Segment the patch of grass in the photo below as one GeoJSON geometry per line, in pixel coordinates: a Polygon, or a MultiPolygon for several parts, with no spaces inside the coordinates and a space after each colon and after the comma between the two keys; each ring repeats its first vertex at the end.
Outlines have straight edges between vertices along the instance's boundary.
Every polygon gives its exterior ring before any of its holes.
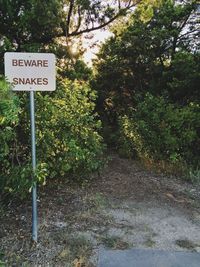
{"type": "Polygon", "coordinates": [[[153,248],[155,246],[156,242],[150,238],[148,238],[144,243],[144,245],[150,248],[153,248]]]}
{"type": "Polygon", "coordinates": [[[64,198],[62,196],[58,196],[56,199],[56,204],[61,205],[65,202],[64,198]]]}
{"type": "Polygon", "coordinates": [[[31,266],[28,263],[27,259],[23,256],[22,255],[18,255],[17,252],[15,252],[9,253],[9,257],[7,258],[8,255],[4,254],[1,250],[0,252],[0,267],[15,266],[26,267],[31,266]]]}
{"type": "Polygon", "coordinates": [[[99,226],[99,225],[103,226],[101,225],[109,224],[112,218],[107,214],[105,212],[105,207],[107,206],[107,202],[103,195],[100,193],[96,193],[98,194],[86,195],[83,199],[82,206],[82,210],[81,210],[73,215],[74,216],[66,219],[72,221],[77,222],[82,230],[82,228],[86,229],[90,228],[95,225],[99,226]]]}
{"type": "Polygon", "coordinates": [[[5,203],[3,203],[0,199],[0,218],[4,216],[6,213],[6,207],[5,203]]]}
{"type": "MultiPolygon", "coordinates": [[[[102,232],[102,229],[108,228],[112,221],[112,219],[109,215],[101,214],[93,215],[95,214],[85,214],[81,213],[78,217],[79,223],[78,229],[82,231],[87,231],[85,230],[93,231],[97,233],[102,232]]],[[[103,231],[105,231],[104,229],[103,231]]]]}
{"type": "Polygon", "coordinates": [[[189,172],[189,180],[193,182],[191,183],[197,184],[198,183],[199,185],[200,181],[200,169],[196,168],[197,169],[190,169],[189,172]]]}
{"type": "Polygon", "coordinates": [[[117,249],[121,250],[128,249],[130,247],[129,243],[126,242],[121,239],[120,237],[116,236],[103,236],[105,237],[101,237],[100,240],[104,245],[105,247],[113,249],[117,249]]]}
{"type": "Polygon", "coordinates": [[[91,207],[91,210],[96,211],[97,211],[106,207],[107,206],[107,202],[105,198],[102,193],[95,193],[94,195],[86,196],[87,197],[83,200],[91,207]]]}
{"type": "Polygon", "coordinates": [[[4,267],[5,265],[4,259],[4,255],[3,251],[0,250],[0,267],[4,267]]]}
{"type": "Polygon", "coordinates": [[[80,236],[76,237],[74,236],[70,236],[66,238],[64,247],[62,249],[58,254],[55,260],[55,261],[59,262],[63,262],[64,264],[63,266],[73,267],[76,266],[84,267],[88,266],[89,262],[89,259],[92,253],[92,245],[89,240],[87,240],[84,236],[80,236]]]}
{"type": "Polygon", "coordinates": [[[176,246],[177,245],[182,248],[188,249],[190,250],[194,250],[197,245],[193,242],[189,240],[185,239],[181,240],[180,238],[180,240],[176,240],[175,244],[176,242],[176,246]]]}

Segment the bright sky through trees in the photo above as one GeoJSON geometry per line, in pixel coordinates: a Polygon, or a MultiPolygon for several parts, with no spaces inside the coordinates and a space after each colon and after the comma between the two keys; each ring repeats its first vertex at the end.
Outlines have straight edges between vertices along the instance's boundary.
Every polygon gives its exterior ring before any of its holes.
{"type": "Polygon", "coordinates": [[[96,58],[95,57],[95,55],[98,51],[100,44],[106,39],[108,38],[113,34],[107,30],[100,30],[96,31],[92,34],[93,36],[91,39],[85,38],[84,37],[83,46],[86,50],[83,56],[84,61],[88,64],[91,65],[92,65],[92,59],[96,58]]]}

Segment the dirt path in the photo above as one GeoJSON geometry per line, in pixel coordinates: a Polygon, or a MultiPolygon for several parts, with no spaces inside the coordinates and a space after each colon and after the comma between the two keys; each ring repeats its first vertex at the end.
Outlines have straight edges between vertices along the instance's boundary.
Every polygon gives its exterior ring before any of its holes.
{"type": "Polygon", "coordinates": [[[101,172],[100,177],[96,176],[91,183],[80,186],[75,185],[63,184],[59,181],[51,183],[39,192],[39,242],[35,245],[30,242],[31,216],[31,202],[11,204],[1,218],[0,239],[0,266],[96,266],[98,259],[98,252],[100,247],[108,247],[112,249],[123,249],[135,247],[140,248],[151,248],[175,251],[195,251],[200,252],[200,189],[181,180],[159,175],[149,171],[145,171],[138,163],[132,160],[120,159],[117,155],[113,154],[107,167],[101,172]],[[81,262],[85,264],[77,265],[81,262]]]}

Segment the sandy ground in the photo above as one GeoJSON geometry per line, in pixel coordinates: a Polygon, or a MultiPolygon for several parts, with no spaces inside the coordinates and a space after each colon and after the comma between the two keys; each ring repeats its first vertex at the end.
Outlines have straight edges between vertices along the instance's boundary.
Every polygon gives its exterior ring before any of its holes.
{"type": "Polygon", "coordinates": [[[172,251],[195,251],[200,252],[200,188],[180,179],[157,174],[146,170],[135,161],[119,158],[116,154],[112,154],[108,165],[101,171],[100,175],[94,175],[92,182],[86,181],[80,186],[61,181],[51,182],[46,187],[39,190],[38,199],[39,231],[39,237],[37,245],[31,242],[31,200],[24,202],[12,203],[1,212],[0,225],[0,266],[58,266],[93,267],[97,266],[99,248],[106,247],[111,249],[150,248],[172,251]]]}

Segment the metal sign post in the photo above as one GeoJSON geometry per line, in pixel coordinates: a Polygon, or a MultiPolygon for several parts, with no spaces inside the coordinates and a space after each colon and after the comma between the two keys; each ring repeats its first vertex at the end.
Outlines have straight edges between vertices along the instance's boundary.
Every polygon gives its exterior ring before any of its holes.
{"type": "MultiPolygon", "coordinates": [[[[31,130],[31,140],[32,162],[32,166],[33,174],[32,172],[33,179],[35,178],[36,162],[36,150],[35,125],[35,110],[34,95],[34,91],[30,91],[30,112],[31,130]]],[[[37,242],[37,200],[37,185],[35,181],[34,181],[32,189],[32,237],[33,241],[37,242]]]]}
{"type": "Polygon", "coordinates": [[[31,141],[32,167],[33,171],[32,176],[33,181],[32,194],[32,237],[33,241],[37,242],[38,237],[37,212],[37,185],[35,180],[36,162],[36,147],[35,124],[35,114],[34,95],[34,91],[54,91],[56,88],[56,82],[55,75],[56,77],[55,64],[55,55],[51,53],[32,53],[10,52],[6,52],[4,56],[5,66],[5,75],[8,80],[12,86],[12,91],[30,91],[30,110],[31,132],[31,141]]]}

